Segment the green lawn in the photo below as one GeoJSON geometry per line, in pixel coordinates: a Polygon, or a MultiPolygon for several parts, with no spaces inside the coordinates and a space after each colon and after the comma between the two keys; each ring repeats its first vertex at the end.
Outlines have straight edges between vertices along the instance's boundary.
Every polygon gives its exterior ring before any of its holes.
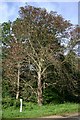
{"type": "Polygon", "coordinates": [[[65,113],[77,113],[78,111],[79,104],[73,103],[58,104],[52,104],[44,105],[40,107],[38,105],[31,103],[26,103],[25,107],[24,105],[23,108],[23,112],[20,113],[19,110],[19,108],[10,107],[3,109],[2,113],[4,114],[2,114],[3,118],[36,118],[44,116],[55,115],[65,115],[65,113]]]}

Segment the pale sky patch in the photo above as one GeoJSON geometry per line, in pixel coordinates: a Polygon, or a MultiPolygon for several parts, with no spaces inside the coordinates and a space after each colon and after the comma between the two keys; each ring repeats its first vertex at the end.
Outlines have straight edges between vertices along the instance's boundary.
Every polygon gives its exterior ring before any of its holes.
{"type": "Polygon", "coordinates": [[[0,18],[0,23],[6,22],[10,20],[13,21],[18,17],[19,17],[19,12],[18,14],[19,8],[20,6],[24,6],[26,4],[24,3],[17,2],[19,3],[12,2],[14,3],[10,2],[3,2],[1,3],[0,4],[0,13],[1,11],[0,18]]]}
{"type": "Polygon", "coordinates": [[[8,1],[6,2],[79,2],[79,0],[0,0],[0,1],[4,2],[8,1]]]}
{"type": "Polygon", "coordinates": [[[0,3],[0,13],[1,11],[0,16],[0,20],[1,24],[3,21],[7,21],[8,19],[8,8],[7,4],[3,3],[0,3]]]}
{"type": "MultiPolygon", "coordinates": [[[[69,20],[72,22],[70,23],[77,24],[78,24],[78,4],[77,2],[73,3],[75,2],[65,2],[67,3],[63,2],[49,2],[49,1],[47,2],[43,1],[45,2],[41,2],[37,1],[39,2],[27,2],[28,4],[34,6],[44,8],[48,9],[46,10],[49,11],[57,11],[57,13],[63,15],[61,16],[67,20],[69,20]]],[[[6,1],[8,2],[4,2],[7,0],[3,0],[4,1],[0,2],[0,13],[1,11],[0,18],[0,23],[5,22],[7,22],[9,20],[14,21],[18,16],[19,18],[19,12],[18,14],[19,8],[19,7],[24,6],[25,6],[25,2],[20,2],[20,0],[19,1],[19,3],[17,0],[13,0],[17,2],[9,2],[8,0],[6,1]]]]}

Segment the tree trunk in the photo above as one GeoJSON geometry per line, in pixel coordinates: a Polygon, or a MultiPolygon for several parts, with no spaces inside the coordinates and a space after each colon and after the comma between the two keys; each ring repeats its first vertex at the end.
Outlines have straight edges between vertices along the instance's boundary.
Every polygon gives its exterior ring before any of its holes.
{"type": "Polygon", "coordinates": [[[18,74],[17,78],[18,76],[17,83],[17,88],[16,99],[20,98],[19,97],[19,90],[20,78],[20,63],[18,63],[18,74]]]}
{"type": "Polygon", "coordinates": [[[38,88],[37,92],[38,96],[37,97],[38,105],[41,106],[42,106],[42,100],[43,102],[42,94],[42,90],[41,77],[41,72],[39,70],[38,75],[38,88]]]}

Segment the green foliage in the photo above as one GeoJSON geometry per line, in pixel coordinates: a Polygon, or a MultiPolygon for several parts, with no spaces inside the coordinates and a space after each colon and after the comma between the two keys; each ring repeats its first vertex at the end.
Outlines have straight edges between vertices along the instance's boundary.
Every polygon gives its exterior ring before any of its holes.
{"type": "Polygon", "coordinates": [[[36,109],[36,107],[39,107],[35,104],[37,103],[29,102],[25,102],[25,106],[24,108],[23,106],[24,110],[29,110],[36,109]]]}
{"type": "Polygon", "coordinates": [[[14,100],[7,96],[7,97],[2,99],[2,105],[4,109],[10,107],[14,105],[14,100]]]}
{"type": "Polygon", "coordinates": [[[2,23],[1,27],[2,33],[2,40],[1,40],[4,45],[8,45],[9,42],[10,44],[11,34],[11,29],[10,31],[11,26],[11,22],[9,21],[10,22],[6,22],[2,23]]]}
{"type": "Polygon", "coordinates": [[[7,80],[5,79],[3,79],[2,82],[2,97],[5,97],[9,95],[9,85],[7,80]]]}
{"type": "MultiPolygon", "coordinates": [[[[18,98],[18,100],[10,98],[8,95],[7,97],[3,98],[2,101],[2,105],[3,109],[9,109],[7,108],[11,107],[15,109],[19,109],[20,107],[20,100],[18,98]]],[[[24,100],[23,103],[23,107],[27,108],[24,106],[26,106],[24,100]]]]}
{"type": "Polygon", "coordinates": [[[16,108],[20,108],[20,100],[14,100],[14,107],[16,108]]]}
{"type": "Polygon", "coordinates": [[[55,103],[53,104],[59,103],[63,103],[62,98],[63,97],[59,95],[59,93],[54,87],[50,86],[48,88],[44,89],[43,95],[44,103],[45,104],[49,103],[47,104],[51,103],[55,103]]]}

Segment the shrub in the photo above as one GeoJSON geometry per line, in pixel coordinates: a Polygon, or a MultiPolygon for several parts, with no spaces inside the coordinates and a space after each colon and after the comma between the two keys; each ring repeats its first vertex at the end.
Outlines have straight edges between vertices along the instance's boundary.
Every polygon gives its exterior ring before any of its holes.
{"type": "Polygon", "coordinates": [[[8,97],[2,99],[2,104],[4,108],[6,108],[14,105],[14,100],[8,97]]]}

